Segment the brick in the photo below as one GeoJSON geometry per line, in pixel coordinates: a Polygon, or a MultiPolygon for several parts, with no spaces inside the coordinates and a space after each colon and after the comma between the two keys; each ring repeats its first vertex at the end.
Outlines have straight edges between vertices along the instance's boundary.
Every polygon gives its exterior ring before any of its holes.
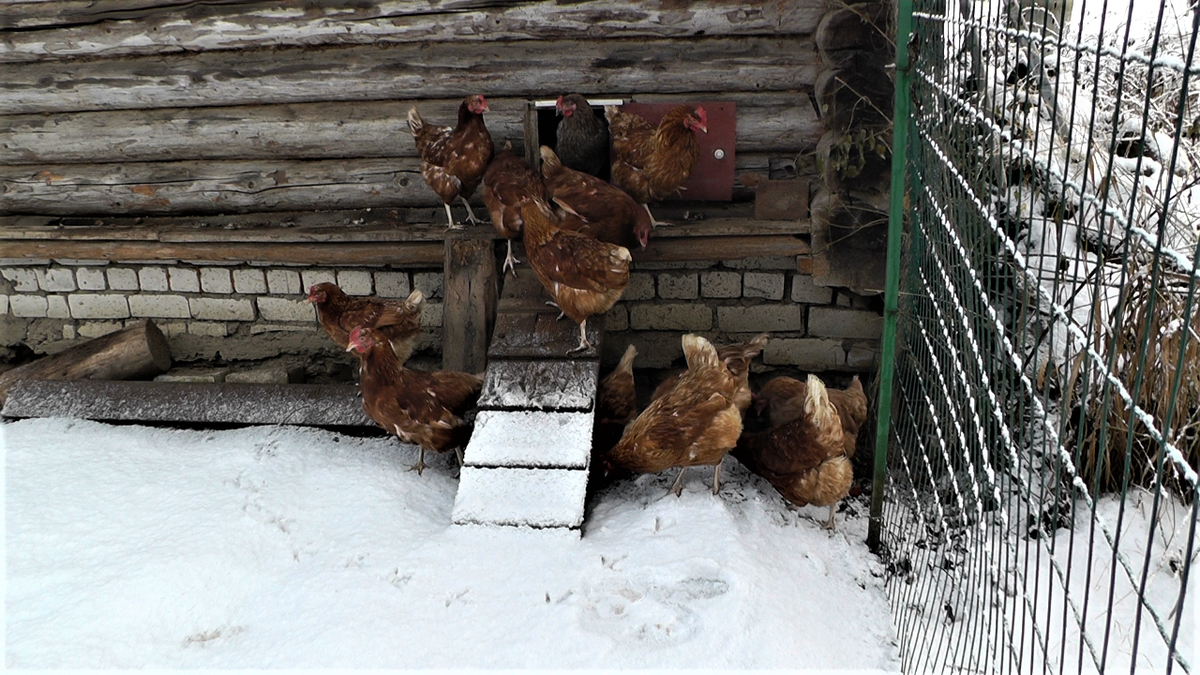
{"type": "Polygon", "coordinates": [[[207,267],[200,270],[200,284],[202,292],[213,294],[229,294],[233,292],[233,287],[230,269],[222,267],[207,267]]]}
{"type": "Polygon", "coordinates": [[[852,347],[847,351],[846,358],[846,365],[855,369],[872,369],[876,367],[880,351],[878,346],[857,345],[852,347]]]}
{"type": "Polygon", "coordinates": [[[723,261],[724,265],[732,269],[753,270],[795,270],[797,264],[795,256],[785,256],[781,257],[755,257],[736,260],[723,261]]]}
{"type": "Polygon", "coordinates": [[[33,269],[25,268],[7,268],[0,271],[3,277],[13,283],[14,290],[21,292],[33,292],[39,290],[38,277],[33,269]]]}
{"type": "Polygon", "coordinates": [[[783,272],[746,272],[743,277],[743,297],[762,298],[773,300],[782,300],[784,291],[785,276],[783,272]]]}
{"type": "Polygon", "coordinates": [[[443,281],[441,273],[418,272],[413,274],[413,284],[414,288],[422,291],[426,298],[440,298],[443,290],[443,281]]]}
{"type": "Polygon", "coordinates": [[[408,274],[401,272],[376,272],[374,275],[376,294],[380,297],[397,298],[407,298],[411,291],[408,274]]]}
{"type": "Polygon", "coordinates": [[[186,333],[187,324],[183,322],[163,322],[161,323],[156,321],[155,323],[165,337],[169,338],[186,333]]]}
{"type": "Polygon", "coordinates": [[[658,275],[657,283],[658,289],[658,296],[665,299],[696,299],[699,295],[697,273],[663,273],[658,275]]]}
{"type": "Polygon", "coordinates": [[[337,272],[337,282],[339,287],[346,293],[353,296],[368,296],[372,294],[372,276],[370,272],[358,270],[341,270],[337,272]]]}
{"type": "Polygon", "coordinates": [[[186,325],[188,334],[210,337],[226,337],[228,334],[228,329],[226,323],[216,322],[190,322],[186,325]]]}
{"type": "Polygon", "coordinates": [[[69,268],[51,268],[49,269],[39,269],[35,270],[40,289],[50,292],[69,292],[77,289],[73,270],[69,268]]]}
{"type": "Polygon", "coordinates": [[[77,328],[78,336],[88,338],[95,338],[115,332],[124,328],[122,322],[112,321],[86,321],[80,323],[77,328]]]}
{"type": "Polygon", "coordinates": [[[705,305],[696,303],[682,304],[662,304],[640,303],[630,307],[630,325],[633,330],[664,330],[703,331],[712,329],[712,309],[705,305]]]}
{"type": "Polygon", "coordinates": [[[427,303],[422,310],[421,322],[422,328],[440,328],[443,324],[444,307],[442,303],[430,304],[427,303]]]}
{"type": "Polygon", "coordinates": [[[105,290],[107,287],[104,271],[105,270],[85,267],[81,267],[75,271],[76,281],[80,290],[105,290]]]}
{"type": "Polygon", "coordinates": [[[718,307],[718,325],[721,331],[750,333],[783,331],[790,332],[804,332],[804,307],[795,305],[766,304],[746,307],[718,307]]]}
{"type": "Polygon", "coordinates": [[[648,300],[655,298],[655,288],[654,277],[650,274],[642,272],[633,272],[630,276],[630,282],[622,295],[622,299],[627,300],[648,300]]]}
{"type": "Polygon", "coordinates": [[[289,322],[313,322],[317,319],[314,306],[301,299],[294,299],[267,297],[258,297],[257,301],[259,312],[264,320],[274,322],[280,321],[289,322]]]}
{"type": "Polygon", "coordinates": [[[239,269],[232,272],[234,290],[238,293],[247,294],[265,294],[268,289],[264,273],[261,269],[239,269]]]}
{"type": "Polygon", "coordinates": [[[168,270],[169,284],[170,290],[178,292],[200,292],[201,288],[197,271],[190,268],[183,268],[173,267],[168,270]]]}
{"type": "Polygon", "coordinates": [[[76,327],[72,324],[63,324],[62,331],[63,339],[68,340],[72,340],[76,339],[77,335],[76,327]]]}
{"type": "Polygon", "coordinates": [[[806,338],[802,339],[779,338],[769,340],[764,349],[763,362],[770,365],[791,365],[807,370],[821,370],[845,365],[845,351],[840,340],[806,338]]]}
{"type": "Polygon", "coordinates": [[[308,289],[315,284],[327,282],[336,283],[336,278],[335,273],[331,270],[306,270],[301,273],[302,279],[302,292],[307,293],[308,289]]]}
{"type": "Polygon", "coordinates": [[[139,283],[137,271],[127,268],[113,268],[106,271],[109,287],[114,290],[134,291],[139,290],[139,283]]]}
{"type": "Polygon", "coordinates": [[[628,311],[624,305],[616,305],[605,314],[605,331],[622,331],[628,329],[629,323],[628,311]]]}
{"type": "Polygon", "coordinates": [[[882,333],[883,323],[882,317],[874,312],[830,307],[813,307],[810,312],[809,323],[809,335],[821,337],[861,338],[879,339],[882,333]]]}
{"type": "Polygon", "coordinates": [[[706,298],[739,298],[742,294],[742,276],[740,272],[715,271],[700,273],[700,286],[702,296],[706,298]]]}
{"type": "Polygon", "coordinates": [[[56,319],[67,319],[71,318],[70,310],[65,296],[59,295],[51,295],[47,297],[47,310],[46,317],[56,319]]]}
{"type": "Polygon", "coordinates": [[[10,297],[10,308],[13,316],[27,318],[42,318],[46,317],[48,305],[47,299],[43,296],[29,295],[15,295],[10,297]]]}
{"type": "Polygon", "coordinates": [[[0,315],[8,313],[9,303],[9,295],[0,295],[0,315]]]}
{"type": "Polygon", "coordinates": [[[278,295],[282,295],[299,294],[305,292],[306,287],[302,287],[301,282],[301,277],[297,272],[289,270],[267,270],[266,275],[268,288],[270,293],[278,295]]]}
{"type": "Polygon", "coordinates": [[[146,318],[179,318],[186,319],[190,318],[191,314],[187,298],[181,295],[143,294],[128,295],[128,301],[130,313],[133,317],[146,318]]]}
{"type": "Polygon", "coordinates": [[[810,275],[793,275],[791,294],[792,301],[800,303],[823,305],[832,302],[833,291],[829,288],[817,285],[810,275]]]}
{"type": "Polygon", "coordinates": [[[204,320],[227,321],[252,321],[255,317],[254,304],[248,299],[200,298],[189,298],[189,304],[191,312],[193,318],[204,320]]]}
{"type": "Polygon", "coordinates": [[[138,276],[140,289],[144,291],[159,292],[165,292],[169,290],[166,269],[159,267],[144,267],[138,271],[138,276]]]}
{"type": "Polygon", "coordinates": [[[81,266],[100,267],[108,265],[110,261],[104,260],[98,260],[63,259],[59,258],[54,260],[55,263],[63,265],[74,266],[81,266]]]}
{"type": "Polygon", "coordinates": [[[68,298],[71,316],[78,319],[121,319],[131,317],[126,296],[117,294],[70,294],[68,298]]]}

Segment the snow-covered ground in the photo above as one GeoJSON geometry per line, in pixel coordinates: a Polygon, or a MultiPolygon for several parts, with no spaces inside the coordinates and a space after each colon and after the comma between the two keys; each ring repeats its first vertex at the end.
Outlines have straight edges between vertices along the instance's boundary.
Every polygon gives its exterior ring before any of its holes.
{"type": "Polygon", "coordinates": [[[709,472],[693,469],[682,498],[663,498],[673,475],[647,476],[612,486],[597,497],[581,540],[552,531],[452,527],[449,520],[456,487],[451,456],[436,456],[423,477],[409,471],[415,451],[384,438],[355,438],[317,429],[276,426],[210,431],[120,426],[68,419],[41,419],[0,425],[6,472],[6,666],[13,668],[475,668],[642,668],[898,670],[897,650],[879,562],[865,548],[866,515],[860,504],[838,516],[838,533],[830,535],[815,524],[824,508],[791,509],[762,481],[727,458],[720,497],[708,493],[709,472]]]}

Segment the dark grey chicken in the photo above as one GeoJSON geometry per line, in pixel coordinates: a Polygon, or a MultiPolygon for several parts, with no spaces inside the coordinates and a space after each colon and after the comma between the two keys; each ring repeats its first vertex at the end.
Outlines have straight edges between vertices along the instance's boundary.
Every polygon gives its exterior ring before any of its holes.
{"type": "Polygon", "coordinates": [[[563,165],[594,176],[601,176],[607,173],[609,162],[609,135],[607,121],[596,116],[585,97],[579,94],[571,94],[557,98],[556,112],[562,116],[557,128],[555,151],[563,165]]]}

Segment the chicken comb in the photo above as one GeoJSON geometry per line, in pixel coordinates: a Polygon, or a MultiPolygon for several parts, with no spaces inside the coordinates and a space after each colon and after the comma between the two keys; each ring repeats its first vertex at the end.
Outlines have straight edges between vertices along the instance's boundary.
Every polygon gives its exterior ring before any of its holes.
{"type": "Polygon", "coordinates": [[[348,339],[351,344],[360,342],[362,335],[362,326],[357,326],[353,328],[349,334],[348,339]]]}
{"type": "Polygon", "coordinates": [[[707,126],[707,114],[703,107],[697,107],[695,110],[697,116],[699,120],[702,125],[707,126]]]}

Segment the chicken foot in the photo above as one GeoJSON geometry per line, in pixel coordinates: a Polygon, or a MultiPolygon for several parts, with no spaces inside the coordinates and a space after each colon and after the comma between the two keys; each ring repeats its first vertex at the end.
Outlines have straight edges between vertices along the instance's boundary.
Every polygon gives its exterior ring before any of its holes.
{"type": "Polygon", "coordinates": [[[719,492],[719,478],[721,471],[721,466],[723,466],[719,463],[714,466],[714,471],[712,493],[713,495],[717,495],[719,492]]]}
{"type": "Polygon", "coordinates": [[[451,207],[449,203],[444,203],[444,207],[446,212],[448,223],[447,229],[452,229],[456,230],[463,229],[463,226],[461,224],[455,223],[452,216],[451,207]]]}
{"type": "Polygon", "coordinates": [[[507,242],[507,253],[506,258],[502,267],[502,274],[506,273],[506,271],[511,271],[515,275],[515,264],[522,262],[514,257],[512,251],[512,241],[510,238],[507,242]]]}
{"type": "Polygon", "coordinates": [[[426,465],[423,460],[424,452],[424,447],[418,445],[418,460],[416,464],[409,468],[410,471],[415,471],[421,476],[426,465]]]}
{"type": "Polygon", "coordinates": [[[553,307],[560,310],[557,318],[556,316],[556,321],[560,321],[565,317],[565,313],[557,303],[553,301],[546,301],[545,304],[553,307]]]}
{"type": "Polygon", "coordinates": [[[571,354],[582,351],[592,347],[592,344],[586,339],[586,319],[580,323],[580,344],[575,348],[568,351],[567,354],[571,354]]]}
{"type": "Polygon", "coordinates": [[[685,466],[681,468],[680,472],[676,480],[668,492],[673,493],[677,498],[681,496],[683,485],[683,479],[688,467],[685,466]]]}
{"type": "Polygon", "coordinates": [[[665,226],[669,226],[671,223],[664,221],[660,221],[655,218],[649,208],[648,204],[643,204],[642,206],[646,211],[650,218],[652,227],[665,226]]]}
{"type": "Polygon", "coordinates": [[[834,516],[835,514],[836,502],[830,505],[830,511],[829,518],[827,522],[822,523],[822,527],[832,532],[836,531],[835,524],[834,516]]]}
{"type": "Polygon", "coordinates": [[[466,198],[459,194],[459,197],[462,201],[468,212],[467,220],[472,224],[478,224],[481,222],[475,215],[469,203],[466,198]]]}

